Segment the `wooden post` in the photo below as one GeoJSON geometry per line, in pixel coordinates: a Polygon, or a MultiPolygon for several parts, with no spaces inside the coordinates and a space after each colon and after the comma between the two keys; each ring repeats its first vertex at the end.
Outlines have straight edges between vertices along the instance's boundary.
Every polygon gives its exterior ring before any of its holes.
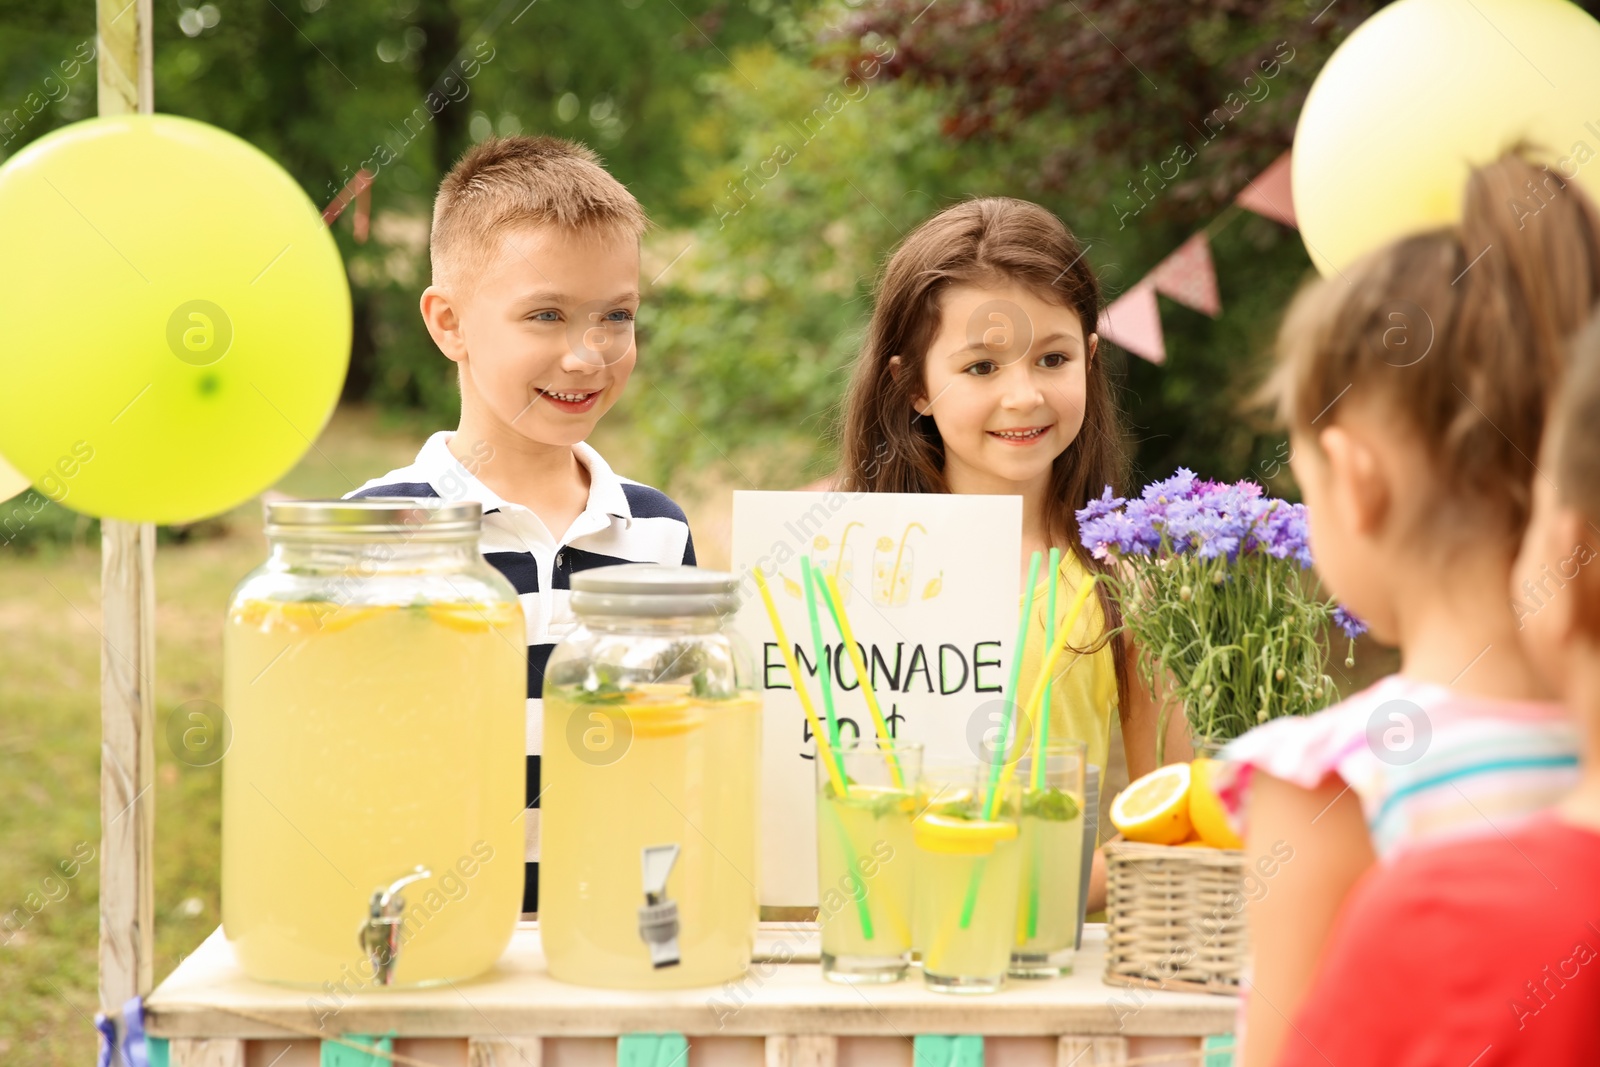
{"type": "MultiPolygon", "coordinates": [[[[154,716],[154,525],[105,520],[102,524],[102,733],[99,964],[99,1003],[107,1015],[118,1011],[129,997],[148,994],[153,984],[154,716]]],[[[101,116],[153,111],[151,0],[97,0],[97,57],[98,111],[101,116]]]]}

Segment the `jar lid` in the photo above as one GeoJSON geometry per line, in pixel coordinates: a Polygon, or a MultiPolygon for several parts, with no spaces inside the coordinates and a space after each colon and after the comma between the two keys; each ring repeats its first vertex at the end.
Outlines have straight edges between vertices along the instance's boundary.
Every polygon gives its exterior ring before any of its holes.
{"type": "Polygon", "coordinates": [[[477,501],[448,502],[435,498],[368,497],[353,499],[318,499],[270,501],[265,504],[266,532],[268,537],[302,540],[332,540],[341,541],[394,540],[444,541],[474,538],[480,533],[482,506],[477,501]]]}
{"type": "Polygon", "coordinates": [[[570,605],[575,614],[670,618],[688,615],[731,615],[739,609],[738,582],[731,573],[688,566],[669,566],[631,563],[589,569],[572,575],[570,605]]]}

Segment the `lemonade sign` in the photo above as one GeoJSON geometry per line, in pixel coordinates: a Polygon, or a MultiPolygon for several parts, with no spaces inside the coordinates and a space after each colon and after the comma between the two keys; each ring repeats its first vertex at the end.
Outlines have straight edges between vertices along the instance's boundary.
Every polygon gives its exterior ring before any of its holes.
{"type": "MultiPolygon", "coordinates": [[[[754,581],[757,568],[765,578],[814,698],[820,697],[821,658],[813,645],[801,574],[801,556],[835,581],[864,665],[889,729],[898,740],[924,744],[928,761],[961,760],[977,764],[987,735],[996,730],[1015,632],[1020,589],[1021,497],[1011,496],[766,492],[734,492],[732,567],[741,584],[741,608],[735,624],[754,656],[755,686],[763,695],[761,905],[798,908],[817,904],[815,739],[802,710],[754,581]]],[[[873,733],[858,674],[833,622],[823,613],[822,638],[842,742],[873,733]]]]}

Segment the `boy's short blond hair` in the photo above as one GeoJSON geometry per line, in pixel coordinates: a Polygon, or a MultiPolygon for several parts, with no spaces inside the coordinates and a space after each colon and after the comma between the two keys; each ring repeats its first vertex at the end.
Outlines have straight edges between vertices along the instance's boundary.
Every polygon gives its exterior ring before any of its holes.
{"type": "Polygon", "coordinates": [[[595,231],[638,239],[649,225],[645,212],[627,188],[606,171],[599,157],[583,144],[547,136],[490,137],[467,151],[442,181],[435,200],[430,237],[430,259],[433,284],[446,288],[474,282],[478,266],[489,261],[498,250],[498,236],[506,226],[519,224],[554,225],[577,231],[595,231]]]}

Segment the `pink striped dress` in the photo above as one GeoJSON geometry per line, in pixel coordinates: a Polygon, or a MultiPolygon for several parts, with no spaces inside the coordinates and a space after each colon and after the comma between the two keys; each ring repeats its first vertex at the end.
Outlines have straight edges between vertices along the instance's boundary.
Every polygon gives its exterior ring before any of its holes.
{"type": "Polygon", "coordinates": [[[1343,780],[1361,803],[1376,854],[1383,860],[1414,844],[1506,830],[1560,800],[1578,781],[1579,733],[1561,704],[1479,698],[1397,674],[1388,677],[1311,717],[1275,719],[1232,741],[1219,755],[1218,791],[1236,831],[1244,834],[1247,793],[1252,776],[1257,770],[1311,790],[1332,774],[1343,780]]]}

